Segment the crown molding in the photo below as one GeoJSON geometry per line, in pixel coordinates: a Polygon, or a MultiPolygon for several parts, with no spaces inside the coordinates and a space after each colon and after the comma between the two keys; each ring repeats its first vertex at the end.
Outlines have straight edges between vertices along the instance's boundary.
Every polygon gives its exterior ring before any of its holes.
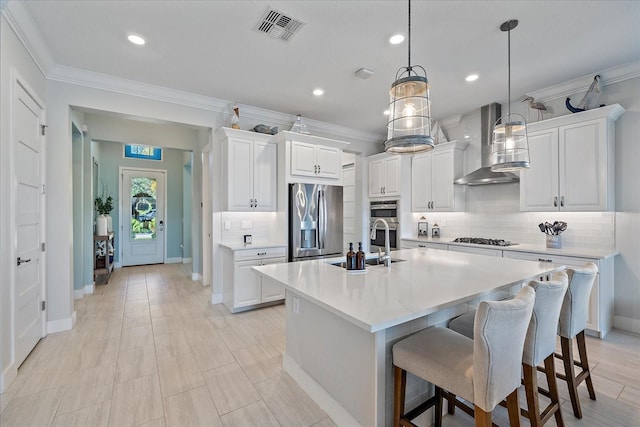
{"type": "MultiPolygon", "coordinates": [[[[56,65],[48,76],[49,80],[103,90],[196,108],[207,110],[225,115],[231,115],[233,102],[150,84],[60,65],[56,65]]],[[[369,143],[380,141],[382,136],[376,133],[361,131],[320,121],[305,118],[305,122],[311,131],[334,135],[338,135],[342,138],[347,138],[369,143]]],[[[291,126],[297,116],[248,105],[238,104],[242,117],[255,121],[278,126],[283,130],[291,126]]]]}
{"type": "Polygon", "coordinates": [[[50,51],[36,25],[31,15],[22,1],[3,1],[0,5],[0,9],[2,14],[42,74],[46,77],[55,64],[55,61],[50,51]]]}
{"type": "Polygon", "coordinates": [[[600,84],[603,86],[609,85],[633,78],[640,77],[640,60],[610,68],[598,73],[589,74],[563,83],[527,93],[527,95],[534,97],[538,101],[545,102],[574,95],[588,90],[596,74],[601,76],[600,84]]]}

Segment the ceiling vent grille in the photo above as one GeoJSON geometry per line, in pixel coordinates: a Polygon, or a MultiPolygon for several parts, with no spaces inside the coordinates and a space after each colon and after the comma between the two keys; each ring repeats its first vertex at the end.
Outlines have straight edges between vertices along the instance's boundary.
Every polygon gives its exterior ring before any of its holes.
{"type": "Polygon", "coordinates": [[[273,38],[288,41],[306,24],[281,12],[274,9],[268,8],[256,27],[258,31],[266,34],[273,38]]]}

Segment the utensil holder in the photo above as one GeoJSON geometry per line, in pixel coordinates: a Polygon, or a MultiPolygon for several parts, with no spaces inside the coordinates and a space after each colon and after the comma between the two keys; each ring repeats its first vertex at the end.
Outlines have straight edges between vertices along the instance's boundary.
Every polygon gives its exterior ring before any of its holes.
{"type": "Polygon", "coordinates": [[[560,235],[547,235],[546,238],[546,247],[549,248],[559,249],[562,248],[562,236],[560,235]]]}

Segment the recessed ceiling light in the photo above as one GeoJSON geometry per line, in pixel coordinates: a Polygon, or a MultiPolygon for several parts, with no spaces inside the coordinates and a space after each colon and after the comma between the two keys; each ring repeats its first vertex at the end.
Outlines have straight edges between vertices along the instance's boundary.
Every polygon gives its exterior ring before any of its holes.
{"type": "Polygon", "coordinates": [[[139,35],[134,34],[130,34],[129,36],[128,34],[128,40],[132,43],[136,45],[144,45],[146,42],[146,40],[142,37],[139,35]]]}
{"type": "Polygon", "coordinates": [[[320,96],[324,94],[324,90],[319,88],[313,90],[313,95],[318,96],[320,96]]]}
{"type": "Polygon", "coordinates": [[[398,33],[397,34],[393,34],[389,39],[389,43],[395,45],[402,43],[405,39],[405,38],[404,34],[398,33]]]}
{"type": "Polygon", "coordinates": [[[390,111],[388,110],[386,110],[382,113],[385,115],[389,115],[390,113],[390,111]]]}
{"type": "Polygon", "coordinates": [[[467,76],[466,75],[465,79],[467,82],[471,82],[476,81],[479,77],[479,75],[477,74],[471,74],[467,76]]]}

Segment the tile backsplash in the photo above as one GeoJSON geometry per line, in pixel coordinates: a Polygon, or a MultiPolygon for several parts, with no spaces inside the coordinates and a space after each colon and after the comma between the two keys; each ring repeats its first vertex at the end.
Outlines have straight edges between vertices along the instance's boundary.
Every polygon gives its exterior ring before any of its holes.
{"type": "Polygon", "coordinates": [[[221,241],[227,243],[243,243],[243,235],[250,234],[254,243],[267,243],[265,242],[285,243],[287,239],[286,233],[283,227],[286,222],[281,219],[284,213],[278,212],[221,212],[221,241]],[[225,222],[230,221],[230,229],[225,229],[225,222]],[[250,228],[243,228],[243,221],[245,226],[250,225],[250,228]]]}
{"type": "Polygon", "coordinates": [[[458,237],[482,237],[508,240],[519,243],[545,245],[545,234],[540,231],[538,224],[546,222],[563,221],[569,225],[563,234],[563,247],[576,248],[607,249],[615,249],[615,212],[518,212],[502,214],[486,213],[412,213],[412,226],[410,230],[402,229],[402,237],[415,237],[417,233],[417,224],[422,215],[427,219],[430,236],[432,224],[438,222],[443,240],[449,240],[458,237]]]}

